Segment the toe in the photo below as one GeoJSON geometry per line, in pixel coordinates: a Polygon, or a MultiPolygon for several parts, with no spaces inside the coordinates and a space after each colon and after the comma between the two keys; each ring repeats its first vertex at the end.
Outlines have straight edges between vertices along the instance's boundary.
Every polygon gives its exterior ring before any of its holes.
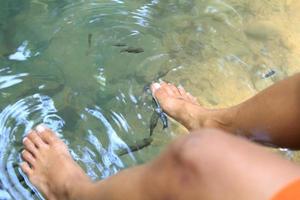
{"type": "Polygon", "coordinates": [[[153,94],[160,89],[161,85],[158,83],[153,83],[150,88],[151,88],[151,91],[153,94]]]}
{"type": "Polygon", "coordinates": [[[30,176],[32,174],[33,170],[32,170],[27,162],[22,162],[20,166],[22,170],[26,175],[30,176]]]}
{"type": "Polygon", "coordinates": [[[36,147],[40,148],[46,145],[41,138],[39,134],[37,134],[37,132],[33,130],[27,135],[27,137],[36,147]]]}
{"type": "Polygon", "coordinates": [[[178,90],[182,98],[186,99],[184,100],[189,100],[187,93],[183,87],[181,85],[180,87],[179,85],[178,90]]]}
{"type": "Polygon", "coordinates": [[[152,89],[153,92],[152,93],[154,96],[159,102],[160,103],[161,103],[165,100],[168,99],[169,95],[165,90],[166,89],[161,87],[158,89],[152,89]]]}
{"type": "Polygon", "coordinates": [[[37,126],[36,129],[37,132],[41,138],[45,143],[50,144],[54,143],[58,139],[54,132],[52,130],[41,124],[37,126]]]}
{"type": "Polygon", "coordinates": [[[168,95],[173,97],[174,96],[180,95],[177,88],[173,85],[174,84],[168,83],[163,82],[160,84],[161,86],[160,90],[168,95]]]}
{"type": "Polygon", "coordinates": [[[186,93],[185,89],[181,86],[180,87],[179,85],[178,90],[181,95],[185,95],[186,93]]]}
{"type": "Polygon", "coordinates": [[[157,83],[153,83],[151,86],[151,90],[153,95],[159,100],[159,99],[162,95],[163,97],[168,96],[174,96],[175,94],[173,88],[170,87],[167,83],[163,82],[161,84],[157,83]]]}
{"type": "Polygon", "coordinates": [[[161,87],[162,86],[158,83],[153,83],[150,88],[153,96],[159,100],[159,95],[156,93],[161,93],[162,92],[161,87]]]}
{"type": "Polygon", "coordinates": [[[189,93],[187,93],[187,97],[190,101],[191,102],[197,105],[200,105],[197,100],[197,98],[193,96],[189,93]]]}
{"type": "Polygon", "coordinates": [[[24,160],[25,161],[31,165],[31,166],[35,166],[34,165],[36,161],[32,154],[28,151],[26,150],[25,149],[22,153],[22,157],[24,160]]]}
{"type": "Polygon", "coordinates": [[[32,156],[37,156],[38,150],[36,146],[35,146],[33,142],[26,137],[23,139],[23,143],[24,145],[26,150],[30,152],[32,154],[34,155],[32,156]]]}
{"type": "Polygon", "coordinates": [[[153,83],[151,86],[151,91],[154,96],[159,99],[160,95],[165,94],[165,93],[162,88],[162,85],[158,83],[153,83]]]}
{"type": "Polygon", "coordinates": [[[175,96],[180,96],[181,94],[178,88],[174,85],[170,83],[168,83],[168,89],[172,91],[172,94],[177,95],[175,96]]]}

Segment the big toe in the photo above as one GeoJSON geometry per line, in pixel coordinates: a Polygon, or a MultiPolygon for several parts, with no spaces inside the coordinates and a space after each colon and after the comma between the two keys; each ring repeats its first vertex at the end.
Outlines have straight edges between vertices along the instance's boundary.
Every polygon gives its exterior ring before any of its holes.
{"type": "Polygon", "coordinates": [[[183,124],[187,128],[191,130],[198,127],[199,125],[198,119],[200,115],[200,113],[204,113],[206,110],[201,107],[198,103],[195,97],[186,92],[182,87],[178,87],[178,88],[171,84],[161,83],[163,84],[153,83],[151,86],[151,90],[153,95],[158,101],[165,112],[171,117],[183,124]]]}
{"type": "Polygon", "coordinates": [[[44,125],[42,124],[38,125],[35,129],[36,131],[44,142],[48,144],[52,144],[58,140],[58,138],[54,132],[50,129],[44,125]]]}
{"type": "Polygon", "coordinates": [[[151,86],[151,91],[154,97],[161,103],[171,97],[175,97],[179,95],[180,95],[178,91],[176,93],[175,89],[176,87],[170,84],[164,83],[164,82],[161,84],[157,83],[153,83],[151,86]]]}
{"type": "Polygon", "coordinates": [[[158,99],[164,99],[162,98],[168,96],[171,97],[176,97],[181,96],[181,95],[177,87],[172,84],[163,82],[161,84],[157,83],[153,83],[151,86],[151,90],[153,95],[158,99]]]}
{"type": "Polygon", "coordinates": [[[172,98],[182,100],[186,102],[187,103],[191,103],[196,105],[200,105],[199,104],[196,98],[191,95],[190,93],[186,92],[182,86],[177,87],[172,84],[163,82],[162,84],[157,83],[153,83],[151,86],[151,89],[152,93],[160,103],[164,103],[164,102],[169,100],[172,98]]]}
{"type": "Polygon", "coordinates": [[[150,88],[153,95],[156,95],[157,91],[159,91],[161,89],[161,85],[158,83],[154,83],[150,85],[152,86],[150,88]]]}
{"type": "Polygon", "coordinates": [[[163,83],[161,84],[157,83],[153,83],[151,86],[151,90],[153,95],[158,101],[163,110],[168,114],[172,116],[173,115],[177,112],[175,111],[179,109],[177,108],[181,108],[183,101],[180,100],[182,100],[181,95],[179,91],[174,85],[163,83]]]}
{"type": "Polygon", "coordinates": [[[163,88],[161,84],[157,83],[153,83],[151,86],[151,91],[153,95],[158,101],[161,105],[163,105],[165,101],[169,98],[170,94],[172,91],[167,87],[165,86],[167,85],[162,85],[164,86],[163,88]]]}

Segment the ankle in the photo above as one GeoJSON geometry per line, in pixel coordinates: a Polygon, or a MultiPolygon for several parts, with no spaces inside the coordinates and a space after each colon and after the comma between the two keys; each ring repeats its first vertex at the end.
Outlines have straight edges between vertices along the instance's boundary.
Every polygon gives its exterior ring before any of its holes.
{"type": "Polygon", "coordinates": [[[76,177],[76,179],[71,180],[70,179],[66,185],[66,199],[73,200],[80,200],[89,199],[89,194],[92,189],[94,186],[94,184],[91,179],[88,178],[90,177],[76,177]]]}
{"type": "Polygon", "coordinates": [[[232,132],[233,128],[233,124],[236,113],[234,110],[229,108],[230,109],[223,109],[211,110],[207,117],[206,118],[203,123],[203,128],[214,128],[221,129],[225,131],[232,132]]]}

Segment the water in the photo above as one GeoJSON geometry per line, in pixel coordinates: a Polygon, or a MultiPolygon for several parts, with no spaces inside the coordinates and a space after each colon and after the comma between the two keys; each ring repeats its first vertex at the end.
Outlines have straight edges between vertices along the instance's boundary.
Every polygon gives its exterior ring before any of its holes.
{"type": "Polygon", "coordinates": [[[46,124],[57,132],[60,137],[66,142],[74,158],[94,180],[102,179],[114,174],[124,168],[147,162],[158,154],[170,140],[185,131],[177,123],[172,123],[170,128],[162,132],[161,124],[155,131],[151,145],[135,153],[118,156],[118,152],[126,150],[132,143],[138,143],[149,136],[149,123],[152,112],[151,101],[143,98],[143,88],[155,80],[162,79],[182,85],[193,94],[207,107],[222,107],[236,104],[249,97],[278,80],[299,71],[299,60],[297,55],[299,32],[296,27],[300,18],[296,11],[298,4],[291,1],[281,1],[215,0],[142,0],[22,0],[1,0],[0,15],[0,148],[0,199],[42,199],[17,166],[21,159],[19,153],[22,148],[21,140],[31,128],[40,123],[46,124]],[[143,48],[144,52],[135,54],[120,51],[124,48],[115,44],[125,44],[129,47],[143,48]]]}

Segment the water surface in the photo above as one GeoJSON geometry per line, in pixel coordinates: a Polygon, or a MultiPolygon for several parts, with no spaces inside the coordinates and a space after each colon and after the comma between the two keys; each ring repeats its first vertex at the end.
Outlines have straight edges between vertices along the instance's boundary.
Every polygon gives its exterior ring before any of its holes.
{"type": "Polygon", "coordinates": [[[143,88],[153,81],[161,79],[182,85],[208,107],[222,107],[236,104],[249,97],[271,84],[298,71],[299,61],[296,55],[299,32],[293,26],[299,22],[294,8],[299,5],[290,1],[277,1],[205,0],[180,1],[176,0],[129,0],[23,0],[22,2],[14,0],[1,0],[0,17],[0,181],[0,199],[43,199],[30,184],[17,165],[21,161],[22,139],[32,127],[40,123],[48,125],[66,142],[74,158],[94,180],[103,179],[125,168],[146,162],[158,155],[168,142],[185,131],[177,124],[172,123],[170,128],[163,131],[160,123],[155,131],[152,144],[143,150],[119,157],[117,152],[149,136],[149,121],[153,110],[149,98],[144,98],[143,88]],[[120,52],[126,47],[143,48],[144,52],[136,53],[120,52]],[[291,27],[286,27],[288,20],[291,27]]]}

